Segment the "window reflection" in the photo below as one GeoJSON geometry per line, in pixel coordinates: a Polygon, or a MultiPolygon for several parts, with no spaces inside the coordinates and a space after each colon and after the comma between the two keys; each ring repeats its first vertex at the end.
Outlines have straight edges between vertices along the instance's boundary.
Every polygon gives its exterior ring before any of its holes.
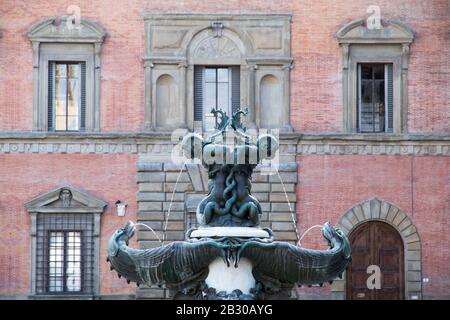
{"type": "Polygon", "coordinates": [[[55,63],[55,87],[54,94],[55,116],[55,130],[62,131],[75,131],[79,130],[79,121],[81,102],[81,63],[55,63]]]}
{"type": "Polygon", "coordinates": [[[204,129],[208,131],[214,129],[215,125],[215,119],[212,113],[210,113],[211,109],[220,109],[224,111],[229,115],[231,115],[231,96],[230,92],[231,88],[230,73],[230,69],[221,67],[206,67],[204,73],[204,77],[205,81],[204,86],[204,129]]]}

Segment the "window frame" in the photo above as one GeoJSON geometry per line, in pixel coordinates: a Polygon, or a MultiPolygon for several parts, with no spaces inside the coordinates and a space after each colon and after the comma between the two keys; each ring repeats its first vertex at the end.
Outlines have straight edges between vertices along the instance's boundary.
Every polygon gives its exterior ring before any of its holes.
{"type": "Polygon", "coordinates": [[[68,132],[96,131],[97,124],[96,123],[96,108],[94,103],[95,91],[97,86],[94,83],[94,58],[91,52],[92,47],[89,45],[68,45],[62,48],[58,45],[48,44],[41,45],[40,66],[41,64],[39,79],[40,84],[39,89],[39,111],[37,116],[40,129],[44,131],[53,132],[61,134],[68,132]],[[48,125],[48,103],[49,99],[48,84],[48,79],[49,65],[51,62],[60,63],[72,62],[73,63],[80,63],[84,62],[86,66],[85,93],[85,128],[81,130],[81,121],[79,126],[79,130],[55,130],[54,127],[51,131],[48,125]],[[65,53],[66,49],[73,49],[70,54],[65,53]]]}
{"type": "Polygon", "coordinates": [[[398,22],[381,20],[381,28],[373,30],[367,28],[365,19],[358,19],[348,23],[338,30],[336,34],[337,40],[341,47],[342,53],[342,64],[343,112],[343,131],[350,133],[358,133],[356,120],[357,82],[357,63],[393,63],[392,75],[393,85],[393,128],[392,132],[375,133],[378,134],[399,134],[407,132],[408,78],[408,70],[410,46],[414,39],[414,32],[404,25],[398,22]]]}
{"type": "Polygon", "coordinates": [[[101,46],[107,34],[101,25],[87,18],[81,18],[79,26],[67,27],[68,16],[48,18],[40,21],[29,28],[27,35],[32,44],[33,54],[33,130],[38,131],[48,131],[47,105],[48,87],[46,80],[48,76],[48,61],[64,60],[67,61],[86,60],[86,104],[85,131],[89,132],[96,131],[100,131],[100,94],[101,46]],[[60,19],[60,23],[55,24],[56,18],[60,19]]]}
{"type": "MultiPolygon", "coordinates": [[[[25,206],[31,217],[30,258],[30,298],[47,299],[75,298],[88,299],[100,295],[100,280],[99,276],[100,270],[100,233],[101,215],[104,211],[107,203],[89,194],[69,186],[57,188],[36,197],[26,203],[25,206]],[[69,218],[76,214],[87,214],[92,216],[92,260],[92,292],[88,293],[70,292],[62,294],[45,293],[37,293],[37,278],[38,224],[38,216],[43,213],[50,214],[65,215],[69,218]],[[70,190],[72,197],[69,206],[65,206],[57,201],[61,201],[61,192],[65,190],[70,190]]],[[[67,230],[72,230],[75,228],[67,228],[67,230]]],[[[75,230],[79,232],[84,230],[75,230]]]]}
{"type": "MultiPolygon", "coordinates": [[[[357,129],[358,133],[372,133],[376,134],[381,133],[391,133],[393,128],[389,128],[389,123],[388,100],[388,65],[393,65],[389,63],[358,63],[357,66],[357,129]],[[384,87],[384,97],[383,101],[384,105],[384,129],[379,131],[362,131],[362,124],[361,107],[362,81],[361,70],[363,65],[368,66],[374,66],[378,65],[383,66],[383,73],[384,79],[383,77],[384,87]]],[[[377,79],[371,79],[372,81],[377,79]]]]}
{"type": "MultiPolygon", "coordinates": [[[[53,72],[52,81],[53,94],[52,98],[52,120],[53,128],[48,128],[48,131],[57,132],[78,132],[86,130],[82,125],[83,121],[82,120],[83,115],[82,110],[82,86],[84,85],[84,89],[86,93],[86,79],[82,82],[82,64],[87,62],[83,60],[81,61],[48,61],[48,67],[50,67],[50,63],[54,63],[55,67],[52,71],[53,72]],[[79,77],[80,89],[78,103],[79,103],[78,114],[78,130],[68,130],[68,87],[66,82],[66,113],[65,117],[66,121],[66,130],[60,130],[56,129],[56,96],[55,98],[56,91],[55,87],[56,81],[56,64],[62,64],[66,65],[66,69],[69,64],[78,64],[80,67],[80,79],[79,77]]],[[[84,123],[86,120],[86,114],[84,114],[84,123]]],[[[49,80],[47,76],[47,87],[49,80]]],[[[51,98],[47,96],[48,100],[51,98]]]]}
{"type": "Polygon", "coordinates": [[[353,51],[350,55],[349,59],[348,78],[348,84],[346,92],[344,92],[344,127],[347,132],[362,134],[366,135],[371,134],[390,134],[403,132],[406,124],[405,113],[406,109],[405,102],[403,98],[404,86],[401,73],[401,57],[394,54],[399,50],[395,47],[383,48],[384,54],[380,55],[380,51],[374,47],[362,46],[354,46],[353,51]],[[358,74],[358,64],[392,64],[393,74],[392,82],[393,90],[393,130],[380,132],[360,132],[358,124],[358,74]]]}
{"type": "Polygon", "coordinates": [[[220,83],[218,80],[218,69],[227,69],[228,75],[228,82],[227,80],[228,88],[228,102],[227,109],[222,111],[227,112],[227,115],[231,117],[233,111],[232,110],[232,66],[228,65],[209,65],[207,66],[199,66],[202,67],[202,107],[203,111],[202,118],[202,126],[203,130],[208,131],[214,130],[214,128],[210,129],[206,128],[206,116],[210,110],[208,106],[206,106],[206,69],[215,69],[216,71],[215,87],[216,107],[217,109],[218,101],[218,84],[220,83]]]}

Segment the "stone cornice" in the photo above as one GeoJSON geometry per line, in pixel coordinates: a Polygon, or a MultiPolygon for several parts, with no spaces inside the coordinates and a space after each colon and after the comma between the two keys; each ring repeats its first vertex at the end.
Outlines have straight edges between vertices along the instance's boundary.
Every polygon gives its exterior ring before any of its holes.
{"type": "MultiPolygon", "coordinates": [[[[2,132],[0,136],[0,154],[15,153],[90,153],[99,154],[112,153],[169,155],[173,147],[177,142],[171,140],[170,132],[142,132],[134,133],[130,132],[112,133],[69,133],[27,132],[2,132]]],[[[374,135],[352,134],[310,134],[294,132],[296,133],[280,133],[280,154],[343,154],[429,155],[450,155],[450,135],[374,135]]]]}
{"type": "Polygon", "coordinates": [[[152,12],[144,12],[143,16],[145,20],[159,20],[163,21],[184,20],[188,19],[193,20],[204,20],[208,21],[213,20],[259,20],[263,19],[267,21],[271,19],[285,19],[291,21],[292,17],[292,13],[278,13],[272,14],[256,13],[252,14],[230,13],[219,13],[215,14],[205,13],[174,13],[160,12],[156,13],[152,12]]]}

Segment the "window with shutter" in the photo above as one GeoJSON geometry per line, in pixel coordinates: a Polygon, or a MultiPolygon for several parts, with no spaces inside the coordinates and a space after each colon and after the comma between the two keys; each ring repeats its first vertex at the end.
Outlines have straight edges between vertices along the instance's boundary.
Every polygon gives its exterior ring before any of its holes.
{"type": "Polygon", "coordinates": [[[86,121],[86,62],[69,62],[49,61],[48,68],[48,129],[52,131],[79,131],[85,129],[86,121]]]}
{"type": "Polygon", "coordinates": [[[203,115],[203,69],[205,69],[201,66],[195,66],[194,69],[194,121],[202,121],[203,115]]]}
{"type": "Polygon", "coordinates": [[[47,111],[48,119],[48,128],[49,132],[54,130],[53,123],[53,112],[54,104],[53,106],[54,98],[54,90],[53,92],[54,84],[54,75],[55,63],[50,61],[48,64],[48,113],[47,111]]]}
{"type": "Polygon", "coordinates": [[[232,67],[231,68],[231,78],[232,76],[231,83],[231,88],[232,86],[231,93],[231,102],[232,112],[237,112],[240,108],[240,66],[234,66],[232,67]]]}
{"type": "Polygon", "coordinates": [[[365,64],[358,64],[358,126],[359,132],[392,132],[393,114],[392,79],[392,64],[365,64]]]}
{"type": "Polygon", "coordinates": [[[386,91],[385,98],[386,96],[387,118],[387,132],[393,132],[393,65],[391,64],[387,64],[385,65],[385,69],[386,77],[385,75],[386,83],[386,91]]]}
{"type": "Polygon", "coordinates": [[[81,100],[80,109],[81,107],[80,114],[81,115],[80,122],[80,130],[84,131],[86,127],[86,62],[81,62],[81,100]]]}
{"type": "Polygon", "coordinates": [[[213,130],[215,126],[215,119],[210,109],[221,109],[230,115],[240,109],[240,66],[225,67],[195,66],[194,71],[194,121],[202,121],[204,131],[213,130]]]}

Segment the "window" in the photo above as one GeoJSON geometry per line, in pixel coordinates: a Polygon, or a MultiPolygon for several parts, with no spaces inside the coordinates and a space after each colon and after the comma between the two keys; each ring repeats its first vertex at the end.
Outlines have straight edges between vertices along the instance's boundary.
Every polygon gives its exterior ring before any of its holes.
{"type": "Polygon", "coordinates": [[[99,294],[99,281],[100,217],[107,203],[88,194],[72,187],[63,187],[52,190],[29,201],[25,205],[31,217],[31,261],[30,265],[31,283],[30,294],[44,298],[56,298],[76,296],[91,297],[99,294]]]}
{"type": "Polygon", "coordinates": [[[359,19],[351,22],[341,28],[336,35],[342,50],[343,119],[343,129],[347,132],[370,133],[391,133],[398,134],[407,132],[408,80],[409,49],[414,37],[413,32],[400,23],[392,21],[382,21],[380,29],[368,29],[364,19],[359,19]]]}
{"type": "Polygon", "coordinates": [[[89,294],[93,293],[94,279],[93,265],[94,259],[93,228],[94,221],[92,214],[53,214],[40,213],[37,218],[37,245],[36,250],[37,254],[36,261],[36,293],[41,294],[89,294]]]}
{"type": "Polygon", "coordinates": [[[51,231],[49,238],[49,259],[48,292],[82,292],[81,279],[82,272],[81,257],[81,231],[51,231]]]}
{"type": "Polygon", "coordinates": [[[208,67],[196,66],[194,70],[194,121],[202,121],[202,126],[205,131],[213,130],[215,126],[215,119],[213,115],[210,111],[213,109],[220,109],[225,112],[230,116],[240,108],[240,66],[226,67],[208,67]]]}
{"type": "Polygon", "coordinates": [[[33,130],[62,132],[73,131],[100,131],[100,88],[101,46],[106,35],[105,30],[98,24],[88,19],[82,18],[78,27],[68,28],[67,17],[61,17],[61,21],[55,24],[55,18],[46,19],[37,23],[30,28],[27,35],[32,43],[33,53],[33,80],[34,86],[33,95],[33,130]]]}
{"type": "Polygon", "coordinates": [[[393,103],[392,68],[392,64],[358,64],[358,128],[360,132],[392,132],[393,116],[393,103]]]}
{"type": "Polygon", "coordinates": [[[48,129],[58,131],[77,131],[85,129],[86,86],[86,62],[59,62],[51,61],[48,65],[48,87],[49,91],[48,96],[48,129]]]}

